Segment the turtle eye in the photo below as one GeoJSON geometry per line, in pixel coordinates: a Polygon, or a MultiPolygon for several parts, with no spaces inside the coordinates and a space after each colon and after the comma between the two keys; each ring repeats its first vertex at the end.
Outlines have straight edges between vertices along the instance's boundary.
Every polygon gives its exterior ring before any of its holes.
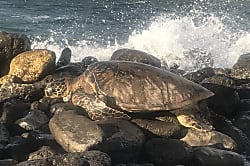
{"type": "Polygon", "coordinates": [[[44,91],[45,93],[46,98],[47,97],[51,97],[53,93],[53,89],[50,87],[46,87],[44,91]]]}

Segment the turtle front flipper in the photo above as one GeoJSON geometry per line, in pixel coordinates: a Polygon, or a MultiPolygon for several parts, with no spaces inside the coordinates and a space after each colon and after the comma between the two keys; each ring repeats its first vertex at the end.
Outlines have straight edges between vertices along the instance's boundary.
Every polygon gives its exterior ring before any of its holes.
{"type": "Polygon", "coordinates": [[[130,119],[130,117],[126,114],[123,112],[112,108],[107,106],[105,102],[96,97],[96,95],[94,94],[87,94],[85,93],[81,90],[77,90],[72,96],[72,103],[75,105],[77,105],[85,109],[89,116],[92,120],[99,120],[112,118],[125,119],[130,119]]]}

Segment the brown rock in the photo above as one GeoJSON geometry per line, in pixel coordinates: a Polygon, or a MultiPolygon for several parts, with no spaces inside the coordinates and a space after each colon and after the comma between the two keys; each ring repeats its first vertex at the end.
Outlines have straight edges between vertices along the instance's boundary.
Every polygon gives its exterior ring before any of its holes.
{"type": "Polygon", "coordinates": [[[18,55],[14,58],[13,58],[11,62],[10,67],[9,75],[14,75],[22,79],[23,82],[28,83],[32,83],[42,79],[43,78],[51,73],[55,70],[55,66],[56,56],[54,52],[47,50],[34,50],[30,51],[24,52],[18,55]]]}

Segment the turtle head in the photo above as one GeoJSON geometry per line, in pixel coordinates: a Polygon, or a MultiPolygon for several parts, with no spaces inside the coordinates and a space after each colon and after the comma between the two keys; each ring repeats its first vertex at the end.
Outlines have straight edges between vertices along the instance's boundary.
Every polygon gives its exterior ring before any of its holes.
{"type": "Polygon", "coordinates": [[[69,91],[68,86],[67,80],[65,79],[57,79],[59,80],[55,80],[46,84],[46,86],[44,90],[46,98],[47,97],[54,98],[63,97],[63,98],[68,96],[69,91]]]}

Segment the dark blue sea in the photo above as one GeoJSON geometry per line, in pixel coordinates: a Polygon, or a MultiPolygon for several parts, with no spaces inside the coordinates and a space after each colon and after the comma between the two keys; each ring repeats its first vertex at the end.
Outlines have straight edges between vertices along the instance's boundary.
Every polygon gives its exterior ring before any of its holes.
{"type": "Polygon", "coordinates": [[[108,60],[113,51],[119,48],[130,48],[142,50],[156,56],[168,65],[175,64],[179,65],[181,69],[190,70],[198,69],[203,66],[196,63],[203,63],[206,58],[214,63],[209,64],[215,67],[231,67],[237,60],[239,55],[250,52],[250,0],[83,0],[65,0],[61,1],[55,0],[0,0],[0,31],[3,31],[26,34],[32,41],[32,48],[46,48],[56,52],[58,58],[63,48],[68,47],[72,50],[73,56],[73,61],[81,60],[83,57],[91,55],[96,57],[100,60],[108,60]],[[186,56],[186,52],[191,50],[198,50],[198,55],[190,56],[186,56]]]}

